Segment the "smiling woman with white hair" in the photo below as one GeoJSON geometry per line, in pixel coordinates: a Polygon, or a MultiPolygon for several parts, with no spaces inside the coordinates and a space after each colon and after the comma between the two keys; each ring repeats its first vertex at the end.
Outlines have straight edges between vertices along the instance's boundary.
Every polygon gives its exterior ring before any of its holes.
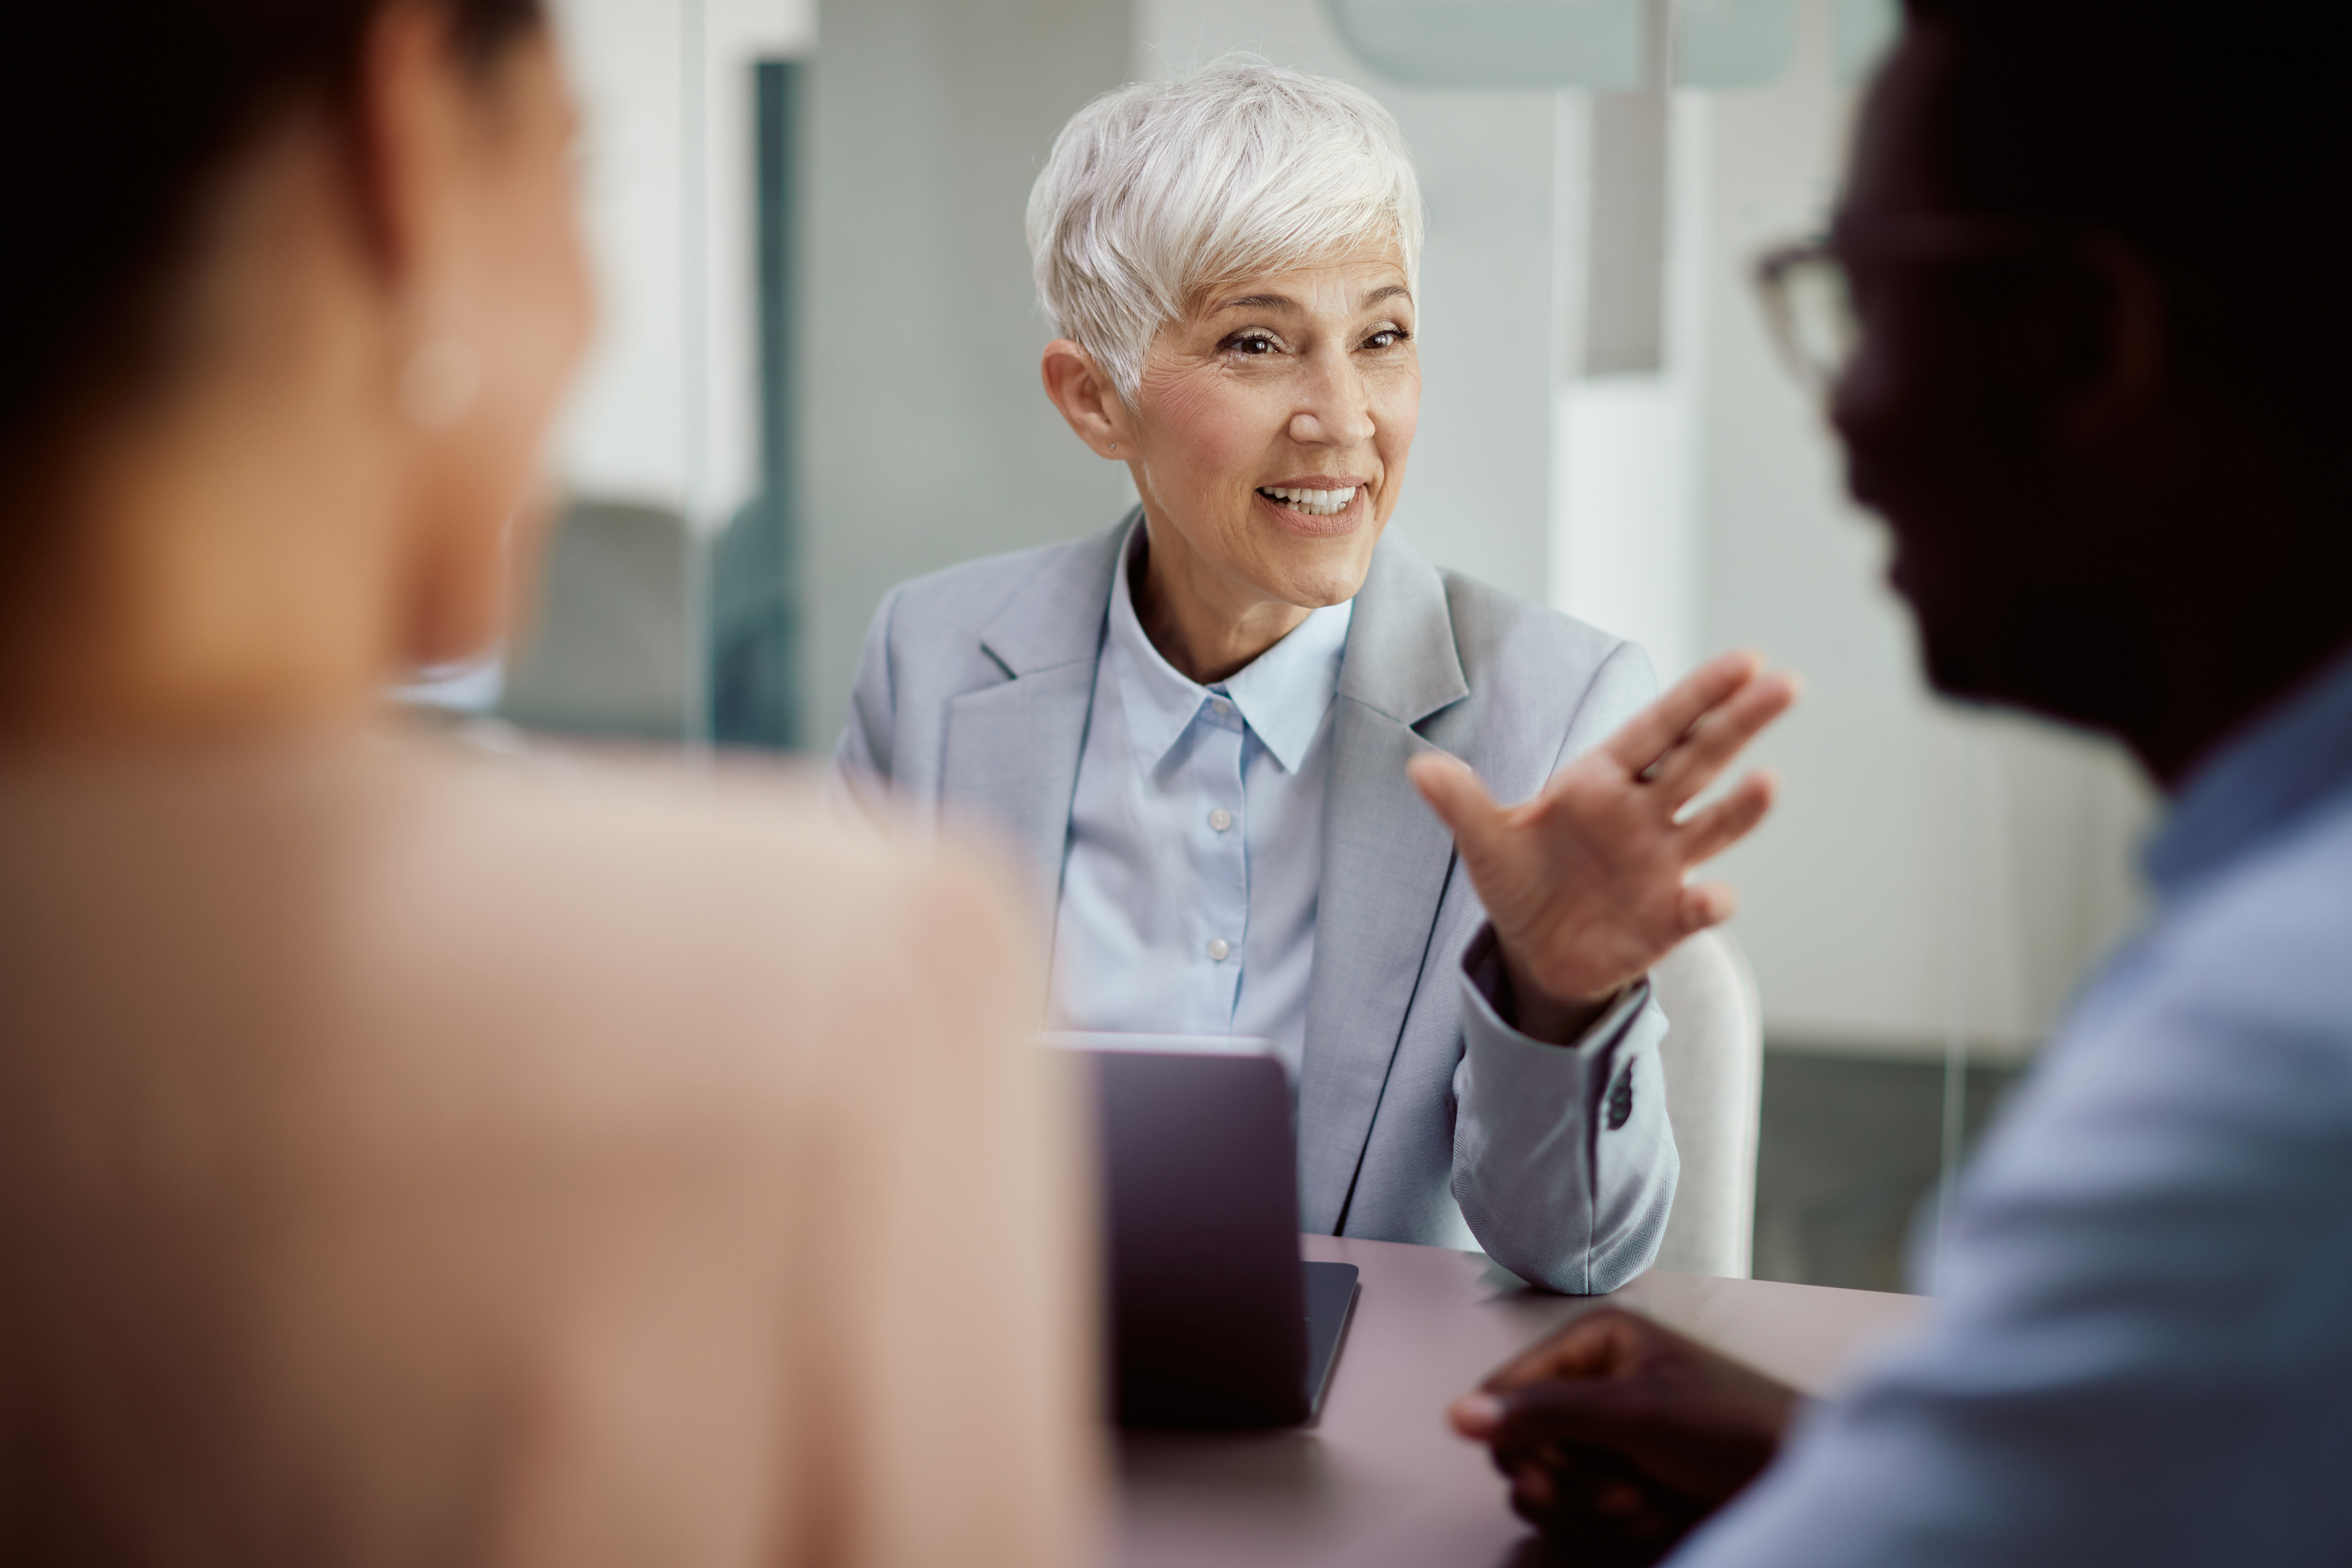
{"type": "Polygon", "coordinates": [[[1435,567],[1385,527],[1398,501],[1418,413],[1417,303],[1423,224],[1416,178],[1394,121],[1373,99],[1348,85],[1235,58],[1173,82],[1129,85],[1087,106],[1060,134],[1030,199],[1029,231],[1040,298],[1060,334],[1043,353],[1045,390],[1082,442],[1132,473],[1140,507],[1096,537],[971,563],[894,588],[876,615],[837,757],[845,775],[1009,830],[1052,902],[1055,994],[1066,1023],[1085,1030],[1266,1037],[1298,1085],[1301,1223],[1318,1232],[1481,1248],[1525,1278],[1569,1292],[1613,1289],[1654,1258],[1676,1184],[1647,970],[1686,936],[1730,912],[1727,889],[1685,885],[1688,868],[1747,833],[1769,805],[1769,781],[1754,776],[1699,811],[1685,808],[1794,692],[1743,655],[1711,663],[1647,711],[1654,678],[1637,647],[1435,567]]]}

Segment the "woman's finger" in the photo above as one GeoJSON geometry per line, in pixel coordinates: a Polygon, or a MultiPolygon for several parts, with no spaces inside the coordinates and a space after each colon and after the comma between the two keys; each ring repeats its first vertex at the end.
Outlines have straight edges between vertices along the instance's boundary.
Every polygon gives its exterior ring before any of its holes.
{"type": "Polygon", "coordinates": [[[1743,650],[1719,656],[1703,665],[1626,723],[1602,745],[1602,752],[1636,777],[1660,760],[1706,713],[1751,681],[1764,667],[1760,655],[1743,650]]]}
{"type": "Polygon", "coordinates": [[[1719,881],[1689,885],[1682,890],[1678,909],[1679,921],[1684,936],[1692,935],[1728,920],[1737,911],[1738,900],[1736,891],[1727,884],[1719,881]]]}
{"type": "Polygon", "coordinates": [[[1775,672],[1752,680],[1726,701],[1708,712],[1680,742],[1657,761],[1645,780],[1670,809],[1678,809],[1703,790],[1759,732],[1790,709],[1802,689],[1797,678],[1787,672],[1775,672]]]}
{"type": "Polygon", "coordinates": [[[1502,832],[1501,811],[1469,766],[1448,753],[1431,750],[1415,757],[1406,763],[1409,778],[1452,833],[1466,858],[1479,858],[1492,853],[1502,832]]]}
{"type": "Polygon", "coordinates": [[[1767,816],[1777,795],[1778,778],[1769,769],[1759,769],[1748,774],[1727,795],[1689,816],[1677,829],[1684,865],[1697,865],[1714,857],[1749,833],[1767,816]]]}

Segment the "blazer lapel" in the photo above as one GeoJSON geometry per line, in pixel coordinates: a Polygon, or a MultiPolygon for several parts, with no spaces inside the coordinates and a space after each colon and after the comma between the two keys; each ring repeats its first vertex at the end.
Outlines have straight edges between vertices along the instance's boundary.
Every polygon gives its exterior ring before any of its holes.
{"type": "Polygon", "coordinates": [[[1112,582],[1134,515],[1081,544],[1018,592],[982,633],[982,647],[1006,674],[1005,681],[961,695],[950,701],[941,775],[941,800],[951,809],[985,820],[1004,833],[1050,912],[1058,891],[1072,800],[1083,748],[1112,582]]]}
{"type": "Polygon", "coordinates": [[[1335,711],[1308,1018],[1300,1084],[1301,1222],[1308,1230],[1331,1233],[1341,1220],[1427,951],[1454,858],[1451,836],[1418,795],[1404,772],[1411,756],[1433,747],[1413,727],[1469,694],[1455,644],[1443,579],[1433,566],[1399,535],[1385,536],[1357,599],[1335,711]]]}

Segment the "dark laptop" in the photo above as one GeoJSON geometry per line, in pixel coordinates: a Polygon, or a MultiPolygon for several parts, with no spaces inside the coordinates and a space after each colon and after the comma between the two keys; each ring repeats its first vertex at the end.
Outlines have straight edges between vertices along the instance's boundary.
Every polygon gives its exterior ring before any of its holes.
{"type": "Polygon", "coordinates": [[[1359,1289],[1354,1266],[1300,1260],[1290,1090],[1282,1066],[1256,1042],[1202,1042],[1200,1048],[1140,1048],[1189,1043],[1160,1037],[1064,1036],[1060,1043],[1083,1048],[1094,1067],[1103,1148],[1109,1338],[1117,1418],[1124,1426],[1270,1428],[1307,1422],[1318,1412],[1359,1289]]]}

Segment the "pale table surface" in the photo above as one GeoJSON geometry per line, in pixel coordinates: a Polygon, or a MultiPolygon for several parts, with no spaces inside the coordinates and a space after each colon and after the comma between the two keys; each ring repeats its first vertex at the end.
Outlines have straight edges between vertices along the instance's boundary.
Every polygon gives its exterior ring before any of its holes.
{"type": "Polygon", "coordinates": [[[1305,1257],[1357,1265],[1362,1289],[1318,1425],[1309,1428],[1247,1435],[1125,1434],[1120,1442],[1119,1556],[1123,1568],[1340,1564],[1357,1568],[1500,1568],[1546,1561],[1506,1501],[1505,1487],[1482,1449],[1454,1437],[1443,1420],[1447,1403],[1521,1349],[1601,1300],[1640,1310],[1811,1392],[1825,1392],[1855,1358],[1909,1325],[1927,1304],[1921,1298],[1652,1271],[1609,1298],[1567,1298],[1526,1289],[1473,1253],[1360,1240],[1305,1237],[1305,1257]]]}

